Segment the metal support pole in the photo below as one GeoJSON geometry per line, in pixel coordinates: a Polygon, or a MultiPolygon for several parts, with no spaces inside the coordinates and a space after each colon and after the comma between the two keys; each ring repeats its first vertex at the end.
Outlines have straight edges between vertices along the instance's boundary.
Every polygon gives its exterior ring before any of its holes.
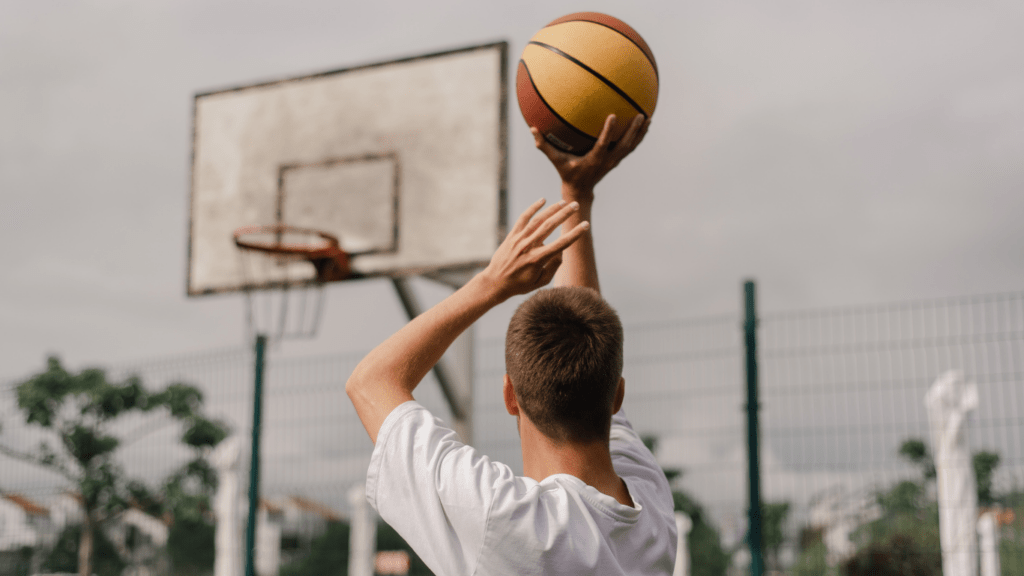
{"type": "Polygon", "coordinates": [[[262,398],[262,389],[265,361],[265,352],[267,337],[262,334],[257,334],[255,341],[254,393],[251,456],[249,487],[249,499],[248,520],[246,532],[246,565],[245,572],[246,576],[255,576],[255,570],[254,557],[258,500],[259,500],[260,441],[262,398]]]}
{"type": "Polygon", "coordinates": [[[764,563],[762,547],[762,522],[760,488],[759,445],[759,434],[758,413],[760,408],[758,398],[758,381],[756,343],[757,318],[756,309],[756,288],[754,280],[747,280],[744,285],[744,296],[745,310],[744,333],[745,337],[747,402],[748,464],[749,503],[748,516],[748,544],[751,557],[750,572],[751,576],[762,576],[764,569],[764,563]]]}

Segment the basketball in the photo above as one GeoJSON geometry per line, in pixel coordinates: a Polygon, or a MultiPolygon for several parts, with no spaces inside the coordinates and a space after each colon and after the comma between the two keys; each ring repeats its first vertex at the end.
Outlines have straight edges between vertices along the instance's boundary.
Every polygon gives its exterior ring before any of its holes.
{"type": "Polygon", "coordinates": [[[659,84],[657,67],[653,53],[641,36],[632,28],[617,18],[596,12],[579,12],[556,19],[543,28],[530,39],[519,61],[517,75],[517,95],[522,113],[528,125],[537,128],[546,140],[561,150],[578,155],[584,154],[593,147],[609,114],[615,114],[618,119],[611,141],[618,140],[636,115],[651,116],[656,106],[659,84]]]}

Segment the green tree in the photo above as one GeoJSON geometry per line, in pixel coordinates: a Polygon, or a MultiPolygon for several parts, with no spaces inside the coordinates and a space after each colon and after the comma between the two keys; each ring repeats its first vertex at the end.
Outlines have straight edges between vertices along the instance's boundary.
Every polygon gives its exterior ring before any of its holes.
{"type": "Polygon", "coordinates": [[[211,502],[217,487],[217,474],[207,460],[210,443],[223,436],[223,428],[199,433],[195,429],[190,437],[198,446],[190,445],[193,452],[193,458],[168,476],[155,493],[146,485],[137,481],[128,482],[127,489],[132,505],[153,516],[171,518],[171,523],[168,536],[167,549],[173,575],[196,576],[212,572],[215,553],[215,523],[211,502]],[[208,440],[196,441],[200,435],[212,435],[208,440]]]}
{"type": "Polygon", "coordinates": [[[762,541],[764,549],[768,554],[768,563],[777,570],[781,570],[780,551],[782,546],[785,542],[785,525],[792,505],[788,502],[762,502],[762,541]]]}
{"type": "Polygon", "coordinates": [[[319,576],[347,576],[349,555],[350,526],[348,522],[333,522],[328,524],[327,531],[313,540],[309,554],[302,558],[282,567],[280,571],[280,576],[303,576],[315,574],[319,576]]]}
{"type": "Polygon", "coordinates": [[[825,545],[821,540],[819,535],[818,539],[807,542],[806,546],[802,547],[800,556],[790,570],[791,576],[823,576],[828,574],[829,566],[827,560],[827,550],[825,545]]]}
{"type": "Polygon", "coordinates": [[[1002,527],[1002,537],[1000,543],[1000,560],[1003,575],[1017,575],[1024,574],[1024,490],[1017,488],[999,496],[998,500],[1001,505],[1013,513],[1014,520],[1011,524],[1002,527]]]}
{"type": "Polygon", "coordinates": [[[207,573],[212,573],[215,553],[215,521],[210,503],[217,487],[217,474],[207,460],[209,448],[223,439],[223,430],[207,422],[200,426],[193,428],[186,442],[193,450],[193,458],[166,479],[161,489],[160,510],[173,519],[169,532],[167,546],[173,573],[182,576],[195,576],[207,573]]]}
{"type": "Polygon", "coordinates": [[[169,531],[167,547],[173,574],[180,576],[194,576],[211,573],[213,569],[215,553],[215,523],[209,518],[176,518],[169,531]]]}
{"type": "MultiPolygon", "coordinates": [[[[61,532],[55,545],[49,551],[42,564],[42,570],[64,573],[69,573],[77,571],[79,559],[79,547],[81,539],[82,525],[75,524],[68,526],[61,532]]],[[[119,576],[124,569],[126,564],[119,556],[115,547],[106,537],[101,530],[95,533],[92,569],[95,576],[119,576]]]]}
{"type": "Polygon", "coordinates": [[[998,454],[986,451],[981,451],[973,454],[972,463],[975,474],[978,503],[983,506],[989,506],[996,502],[992,490],[992,484],[994,472],[1000,462],[1000,458],[998,454]]]}
{"type": "Polygon", "coordinates": [[[935,574],[941,563],[941,547],[939,537],[938,505],[929,495],[929,487],[937,478],[933,459],[924,442],[919,439],[909,438],[900,445],[896,453],[903,459],[920,470],[920,478],[903,480],[877,495],[877,499],[882,511],[881,517],[861,528],[858,535],[866,545],[843,567],[847,574],[902,574],[902,572],[891,572],[894,566],[904,566],[909,574],[918,575],[935,574]]]}
{"type": "MultiPolygon", "coordinates": [[[[926,445],[921,439],[909,438],[901,443],[895,452],[907,462],[919,470],[920,475],[899,482],[887,489],[877,493],[876,497],[882,513],[879,518],[860,527],[852,536],[861,546],[853,562],[842,569],[851,574],[871,573],[872,568],[880,571],[876,574],[887,574],[890,559],[913,559],[916,571],[941,560],[938,523],[938,507],[934,500],[928,497],[930,484],[936,479],[934,463],[926,445]]],[[[827,566],[827,552],[819,531],[805,529],[801,545],[801,553],[792,572],[798,576],[817,576],[834,573],[827,566]]]]}
{"type": "Polygon", "coordinates": [[[897,453],[910,463],[920,468],[923,482],[927,482],[936,478],[936,471],[933,458],[923,440],[916,438],[910,438],[901,443],[897,453]]]}
{"type": "MultiPolygon", "coordinates": [[[[972,454],[972,463],[976,481],[977,498],[980,505],[990,505],[996,502],[992,491],[992,485],[993,475],[1000,462],[1000,458],[998,454],[986,451],[980,451],[972,454]]],[[[909,438],[902,443],[898,451],[899,455],[913,465],[919,468],[922,474],[922,482],[918,484],[922,489],[922,495],[928,484],[936,478],[936,470],[933,458],[923,440],[916,438],[909,438]]]]}
{"type": "Polygon", "coordinates": [[[905,535],[894,535],[884,542],[876,542],[860,550],[843,564],[843,575],[849,576],[941,576],[941,555],[937,555],[932,551],[923,549],[917,541],[905,535]]]}
{"type": "MultiPolygon", "coordinates": [[[[76,488],[82,505],[83,521],[79,530],[76,569],[81,576],[90,576],[94,570],[93,554],[101,525],[121,512],[133,501],[144,495],[140,483],[129,481],[114,456],[123,441],[113,434],[114,423],[128,414],[164,410],[183,427],[181,441],[200,453],[219,443],[227,434],[226,427],[202,415],[202,394],[195,386],[177,382],[156,393],[147,392],[138,376],[132,375],[119,382],[111,382],[102,369],[85,369],[76,374],[66,370],[57,357],[49,357],[45,370],[17,384],[17,402],[27,424],[47,430],[58,442],[43,441],[34,450],[20,450],[0,444],[0,453],[33,463],[61,475],[76,488]]],[[[200,457],[186,465],[187,471],[180,477],[185,495],[197,491],[191,481],[198,474],[213,473],[200,457]]]]}
{"type": "MultiPolygon", "coordinates": [[[[326,576],[347,576],[348,570],[350,526],[347,522],[334,522],[329,524],[326,532],[314,540],[308,555],[282,568],[279,576],[305,576],[309,575],[326,576]]],[[[376,549],[382,551],[405,550],[409,555],[411,562],[409,576],[434,576],[426,565],[393,528],[383,521],[379,521],[377,526],[376,549]]]]}
{"type": "Polygon", "coordinates": [[[920,482],[910,481],[901,481],[889,490],[878,495],[878,501],[882,508],[887,514],[894,515],[904,514],[915,515],[925,508],[927,504],[925,497],[925,487],[920,482]]]}

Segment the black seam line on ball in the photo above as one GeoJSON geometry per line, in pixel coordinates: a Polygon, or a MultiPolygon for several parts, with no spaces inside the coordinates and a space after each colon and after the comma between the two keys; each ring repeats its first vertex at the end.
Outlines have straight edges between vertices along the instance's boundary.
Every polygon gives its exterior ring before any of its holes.
{"type": "MultiPolygon", "coordinates": [[[[646,49],[634,40],[620,30],[608,24],[588,19],[573,20],[576,22],[585,22],[601,26],[613,31],[624,38],[635,46],[644,54],[645,58],[651,65],[656,77],[660,81],[657,67],[653,59],[653,54],[649,55],[646,49]]],[[[564,24],[572,21],[559,23],[564,24]]]]}
{"type": "Polygon", "coordinates": [[[530,83],[538,97],[544,105],[557,119],[561,121],[563,125],[582,137],[592,141],[592,144],[596,142],[596,138],[582,131],[574,126],[559,114],[553,108],[545,99],[533,80],[527,63],[521,59],[520,62],[525,70],[530,83]]]}
{"type": "Polygon", "coordinates": [[[530,41],[529,44],[540,46],[558,54],[569,60],[587,71],[606,85],[622,97],[640,114],[646,118],[647,114],[636,102],[621,89],[597,72],[577,59],[555,47],[541,42],[534,41],[530,41]]]}

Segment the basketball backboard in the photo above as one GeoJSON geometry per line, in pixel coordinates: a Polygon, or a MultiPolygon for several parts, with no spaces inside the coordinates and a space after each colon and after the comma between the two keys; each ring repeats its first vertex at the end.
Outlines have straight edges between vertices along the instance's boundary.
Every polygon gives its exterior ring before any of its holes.
{"type": "Polygon", "coordinates": [[[267,265],[246,267],[234,242],[233,232],[243,227],[279,224],[321,230],[340,239],[341,248],[351,254],[352,277],[393,276],[464,270],[485,265],[505,235],[507,162],[507,44],[502,42],[195,95],[187,291],[190,296],[258,289],[307,285],[317,282],[313,266],[307,262],[257,254],[267,265]]]}

